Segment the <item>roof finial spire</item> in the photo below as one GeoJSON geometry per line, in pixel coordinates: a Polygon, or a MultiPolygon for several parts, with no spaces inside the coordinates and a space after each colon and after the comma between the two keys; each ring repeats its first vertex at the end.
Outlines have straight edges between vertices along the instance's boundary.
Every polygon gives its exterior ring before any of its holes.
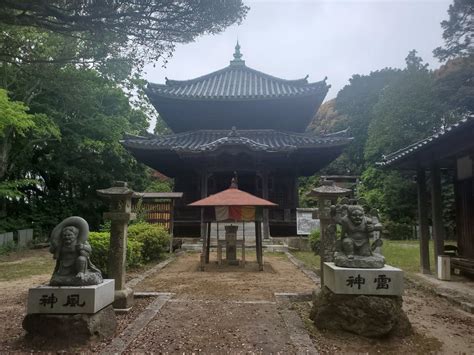
{"type": "Polygon", "coordinates": [[[245,65],[245,61],[241,59],[242,57],[242,53],[241,55],[240,48],[241,48],[238,39],[235,47],[235,51],[233,55],[234,59],[230,61],[231,65],[245,65]]]}
{"type": "Polygon", "coordinates": [[[234,59],[239,60],[242,58],[242,54],[240,52],[240,46],[238,41],[238,39],[235,47],[235,51],[233,55],[234,59]]]}

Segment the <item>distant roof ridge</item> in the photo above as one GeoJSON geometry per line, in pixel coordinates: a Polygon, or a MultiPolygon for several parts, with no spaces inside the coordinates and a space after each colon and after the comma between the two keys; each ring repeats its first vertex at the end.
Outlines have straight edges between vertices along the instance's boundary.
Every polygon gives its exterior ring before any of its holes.
{"type": "Polygon", "coordinates": [[[389,165],[405,156],[413,154],[420,150],[420,149],[435,143],[437,140],[449,135],[456,131],[464,129],[468,124],[472,124],[474,121],[474,115],[469,114],[458,121],[452,124],[445,128],[442,128],[433,134],[425,138],[415,142],[397,150],[386,155],[382,155],[382,161],[376,163],[376,165],[383,166],[389,165]]]}
{"type": "Polygon", "coordinates": [[[148,83],[149,86],[162,87],[176,86],[190,84],[207,79],[216,75],[229,71],[247,71],[267,78],[276,81],[288,84],[299,85],[311,85],[325,83],[328,77],[326,77],[322,80],[310,83],[308,81],[309,75],[307,74],[304,78],[294,79],[285,79],[274,76],[255,69],[249,67],[245,65],[239,66],[232,65],[228,65],[228,66],[207,74],[202,75],[192,79],[182,80],[178,80],[165,78],[166,84],[148,83]]]}
{"type": "MultiPolygon", "coordinates": [[[[311,131],[305,132],[296,132],[284,130],[279,130],[271,128],[253,129],[239,129],[238,127],[234,127],[236,131],[245,133],[246,132],[274,132],[286,135],[306,137],[319,138],[344,137],[344,135],[338,133],[347,133],[348,129],[347,129],[330,134],[318,135],[311,131]]],[[[148,137],[130,135],[126,138],[138,139],[142,139],[175,137],[177,136],[182,137],[187,135],[191,135],[199,132],[206,133],[212,132],[213,133],[226,133],[230,134],[233,128],[226,129],[198,129],[175,133],[170,133],[159,135],[151,133],[146,136],[148,137]]]]}

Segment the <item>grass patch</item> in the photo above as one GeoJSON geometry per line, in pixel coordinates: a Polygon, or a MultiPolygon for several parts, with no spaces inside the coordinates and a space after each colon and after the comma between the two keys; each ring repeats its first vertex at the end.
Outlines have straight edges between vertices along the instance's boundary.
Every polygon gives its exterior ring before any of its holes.
{"type": "Polygon", "coordinates": [[[15,259],[11,257],[15,255],[10,255],[10,260],[0,262],[0,281],[10,281],[28,277],[30,276],[46,274],[52,274],[54,268],[55,262],[53,259],[51,254],[42,252],[38,252],[37,255],[33,255],[19,258],[15,260],[15,259]]]}
{"type": "MultiPolygon", "coordinates": [[[[386,259],[386,263],[392,266],[397,267],[407,272],[420,272],[420,257],[419,242],[416,240],[405,240],[401,241],[385,240],[382,248],[382,252],[386,259]]],[[[320,264],[320,260],[319,256],[310,251],[292,251],[293,255],[304,263],[308,267],[319,270],[320,264]]],[[[434,272],[434,248],[433,243],[431,240],[429,244],[431,271],[434,272]]]]}
{"type": "Polygon", "coordinates": [[[311,269],[315,269],[318,270],[320,269],[320,259],[319,255],[315,255],[314,252],[310,251],[292,251],[291,253],[305,264],[305,266],[311,269]]]}
{"type": "MultiPolygon", "coordinates": [[[[397,267],[407,272],[420,272],[420,246],[418,240],[405,240],[401,241],[389,240],[383,240],[384,243],[382,247],[382,253],[385,257],[387,264],[397,267]]],[[[434,271],[434,249],[433,242],[431,240],[429,246],[429,256],[431,271],[434,271]]]]}

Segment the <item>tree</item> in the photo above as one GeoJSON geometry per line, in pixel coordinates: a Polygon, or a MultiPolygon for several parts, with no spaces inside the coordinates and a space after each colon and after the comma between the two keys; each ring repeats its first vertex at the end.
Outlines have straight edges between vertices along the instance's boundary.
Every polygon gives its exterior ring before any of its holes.
{"type": "Polygon", "coordinates": [[[369,126],[367,142],[365,148],[365,160],[374,163],[382,158],[382,154],[389,153],[413,143],[430,135],[442,127],[443,108],[435,94],[433,75],[422,62],[422,59],[416,56],[416,51],[411,51],[406,59],[407,66],[398,78],[383,90],[379,99],[373,108],[374,118],[369,126]]]}
{"type": "Polygon", "coordinates": [[[467,57],[461,57],[449,60],[446,63],[433,73],[435,81],[435,89],[438,99],[445,104],[447,109],[453,120],[458,120],[464,116],[474,113],[474,55],[467,57]]]}
{"type": "Polygon", "coordinates": [[[474,28],[474,4],[472,0],[454,0],[453,4],[450,5],[448,11],[449,19],[441,22],[441,26],[443,29],[443,38],[445,43],[444,47],[439,47],[434,50],[434,55],[442,61],[459,56],[469,56],[474,54],[474,44],[472,43],[474,28]]]}
{"type": "Polygon", "coordinates": [[[46,139],[50,137],[59,138],[59,132],[56,126],[43,114],[28,114],[28,108],[24,103],[10,100],[5,90],[0,89],[0,198],[6,198],[17,197],[21,195],[20,188],[32,183],[33,179],[8,180],[8,173],[11,166],[15,161],[11,156],[11,152],[15,141],[28,136],[28,140],[23,144],[34,145],[38,145],[46,139]]]}
{"type": "MultiPolygon", "coordinates": [[[[127,97],[122,90],[114,81],[101,77],[95,70],[75,68],[72,64],[59,69],[56,66],[54,74],[45,78],[41,88],[32,98],[29,106],[31,114],[49,117],[61,132],[61,139],[47,140],[41,143],[24,147],[24,140],[13,143],[11,154],[16,157],[17,164],[8,172],[9,180],[31,177],[39,181],[40,187],[32,186],[26,190],[24,199],[8,201],[7,205],[9,218],[14,220],[25,219],[25,223],[35,223],[47,232],[56,222],[69,215],[81,215],[90,223],[92,228],[98,227],[105,204],[97,196],[96,189],[108,187],[115,180],[129,181],[133,189],[143,190],[150,180],[148,170],[142,165],[137,163],[119,142],[125,132],[144,134],[148,125],[146,117],[142,112],[131,107],[127,97]]],[[[32,78],[26,73],[16,75],[20,86],[11,85],[21,91],[23,87],[21,83],[32,78]]]]}
{"type": "Polygon", "coordinates": [[[315,116],[308,126],[307,131],[310,131],[320,135],[330,133],[336,132],[347,128],[348,120],[347,116],[339,113],[336,109],[336,100],[332,99],[322,104],[317,112],[315,116]]]}
{"type": "Polygon", "coordinates": [[[36,1],[20,0],[3,0],[0,6],[0,24],[5,25],[0,34],[0,41],[4,44],[0,57],[3,61],[11,63],[96,63],[102,65],[114,65],[115,61],[126,61],[137,68],[141,68],[146,62],[165,58],[172,53],[177,43],[187,43],[204,34],[216,34],[232,24],[240,22],[249,10],[240,0],[216,1],[212,0],[138,1],[97,1],[79,0],[75,1],[57,0],[36,1]],[[41,38],[36,38],[25,41],[10,38],[12,34],[18,30],[29,31],[33,29],[40,35],[54,34],[57,39],[63,41],[66,50],[55,56],[49,56],[45,53],[33,57],[29,54],[41,46],[41,38]]]}
{"type": "Polygon", "coordinates": [[[377,103],[382,90],[400,75],[400,70],[388,68],[373,72],[368,75],[353,75],[349,82],[337,95],[335,104],[335,108],[339,114],[347,116],[347,127],[349,127],[348,135],[355,138],[354,140],[337,161],[330,165],[328,169],[336,166],[339,173],[352,174],[360,175],[365,168],[364,150],[367,137],[367,133],[370,122],[374,119],[373,110],[373,106],[377,103]]]}

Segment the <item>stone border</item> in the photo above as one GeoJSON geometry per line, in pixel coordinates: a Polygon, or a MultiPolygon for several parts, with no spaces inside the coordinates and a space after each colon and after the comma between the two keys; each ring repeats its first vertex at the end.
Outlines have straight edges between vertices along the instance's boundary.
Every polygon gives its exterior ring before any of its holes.
{"type": "Polygon", "coordinates": [[[313,271],[307,268],[305,264],[301,261],[299,260],[289,252],[285,252],[285,254],[292,263],[299,269],[308,277],[318,286],[320,286],[320,277],[313,271]]]}
{"type": "Polygon", "coordinates": [[[440,288],[435,285],[431,284],[419,277],[415,274],[411,274],[405,273],[405,279],[417,287],[421,288],[425,291],[429,292],[445,299],[455,306],[459,307],[462,310],[469,313],[474,314],[474,303],[467,301],[461,296],[455,294],[455,291],[451,292],[447,289],[440,288]]]}
{"type": "Polygon", "coordinates": [[[148,270],[142,274],[130,280],[126,283],[126,287],[133,289],[139,283],[154,273],[162,269],[176,259],[176,257],[182,255],[181,251],[180,253],[174,254],[172,255],[167,259],[161,262],[155,266],[148,270]]]}
{"type": "Polygon", "coordinates": [[[301,318],[295,311],[290,308],[290,303],[293,301],[291,295],[298,295],[296,294],[274,293],[275,297],[279,306],[279,312],[284,322],[291,340],[295,349],[295,354],[319,354],[316,349],[301,318]]]}
{"type": "Polygon", "coordinates": [[[146,309],[142,311],[134,321],[128,325],[124,331],[116,337],[113,340],[106,348],[100,352],[103,353],[120,354],[124,352],[131,343],[138,335],[151,321],[165,304],[174,296],[174,293],[161,293],[146,309]]]}

